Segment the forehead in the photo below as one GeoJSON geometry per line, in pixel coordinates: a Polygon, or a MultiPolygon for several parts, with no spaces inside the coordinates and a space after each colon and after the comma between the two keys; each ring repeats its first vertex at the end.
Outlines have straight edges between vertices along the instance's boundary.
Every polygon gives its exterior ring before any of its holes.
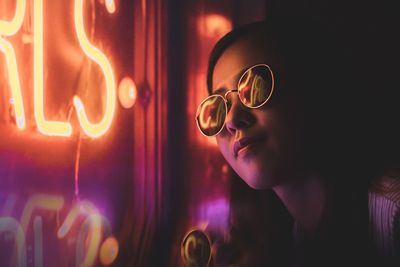
{"type": "Polygon", "coordinates": [[[267,64],[272,68],[276,65],[276,61],[272,47],[266,39],[258,36],[248,35],[240,38],[230,45],[222,54],[215,65],[213,75],[213,91],[220,88],[231,89],[235,87],[240,77],[244,70],[256,64],[263,63],[267,64]]]}

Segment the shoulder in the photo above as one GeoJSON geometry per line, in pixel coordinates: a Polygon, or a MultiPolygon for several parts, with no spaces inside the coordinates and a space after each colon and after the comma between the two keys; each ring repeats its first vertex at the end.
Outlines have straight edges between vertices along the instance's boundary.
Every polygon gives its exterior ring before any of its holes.
{"type": "Polygon", "coordinates": [[[368,196],[369,204],[369,210],[370,232],[372,239],[379,254],[385,257],[389,257],[399,255],[400,251],[400,176],[395,177],[392,175],[385,175],[380,177],[373,182],[369,190],[368,196]]]}
{"type": "Polygon", "coordinates": [[[399,176],[389,175],[384,175],[374,180],[369,190],[370,201],[371,201],[371,197],[380,198],[378,199],[385,200],[393,205],[400,205],[400,174],[399,176]]]}

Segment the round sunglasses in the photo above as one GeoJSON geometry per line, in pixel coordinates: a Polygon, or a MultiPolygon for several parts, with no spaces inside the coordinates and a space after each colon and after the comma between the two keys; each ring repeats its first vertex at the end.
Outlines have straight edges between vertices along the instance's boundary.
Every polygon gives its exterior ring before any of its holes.
{"type": "Polygon", "coordinates": [[[267,103],[273,93],[274,85],[274,77],[271,68],[265,64],[257,64],[245,70],[238,82],[237,89],[226,91],[224,95],[218,94],[214,94],[209,96],[201,102],[197,109],[196,116],[196,124],[203,135],[210,137],[217,135],[221,132],[225,125],[225,120],[230,108],[230,103],[228,103],[227,97],[229,93],[238,93],[239,98],[243,105],[252,109],[260,107],[267,103]]]}

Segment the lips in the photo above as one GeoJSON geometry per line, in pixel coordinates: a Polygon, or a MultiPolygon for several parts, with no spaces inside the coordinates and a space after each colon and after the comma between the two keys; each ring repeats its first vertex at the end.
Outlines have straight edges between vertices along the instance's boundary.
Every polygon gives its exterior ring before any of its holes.
{"type": "Polygon", "coordinates": [[[244,137],[234,143],[233,150],[235,158],[236,157],[238,156],[240,150],[244,149],[249,146],[259,142],[261,139],[262,138],[252,137],[244,137]]]}

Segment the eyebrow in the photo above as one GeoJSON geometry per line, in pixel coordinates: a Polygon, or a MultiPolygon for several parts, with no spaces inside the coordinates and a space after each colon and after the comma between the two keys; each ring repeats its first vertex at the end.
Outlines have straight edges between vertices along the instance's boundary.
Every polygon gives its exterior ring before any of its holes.
{"type": "MultiPolygon", "coordinates": [[[[242,76],[252,65],[248,66],[247,66],[242,69],[237,73],[233,75],[233,79],[237,80],[236,84],[237,82],[238,84],[239,80],[242,76]]],[[[229,90],[227,88],[222,86],[222,87],[219,88],[213,91],[212,90],[212,94],[220,94],[224,93],[229,90]]]]}
{"type": "Polygon", "coordinates": [[[217,89],[212,92],[212,95],[217,94],[223,95],[226,91],[228,91],[225,87],[221,87],[217,89]]]}
{"type": "MultiPolygon", "coordinates": [[[[211,93],[214,94],[221,94],[221,95],[225,93],[225,92],[229,90],[229,89],[224,86],[222,86],[218,88],[211,93]]],[[[237,85],[238,81],[244,72],[242,69],[239,73],[235,74],[232,78],[236,80],[236,83],[235,88],[237,85]]],[[[226,80],[223,81],[223,82],[224,83],[226,80]]]]}

